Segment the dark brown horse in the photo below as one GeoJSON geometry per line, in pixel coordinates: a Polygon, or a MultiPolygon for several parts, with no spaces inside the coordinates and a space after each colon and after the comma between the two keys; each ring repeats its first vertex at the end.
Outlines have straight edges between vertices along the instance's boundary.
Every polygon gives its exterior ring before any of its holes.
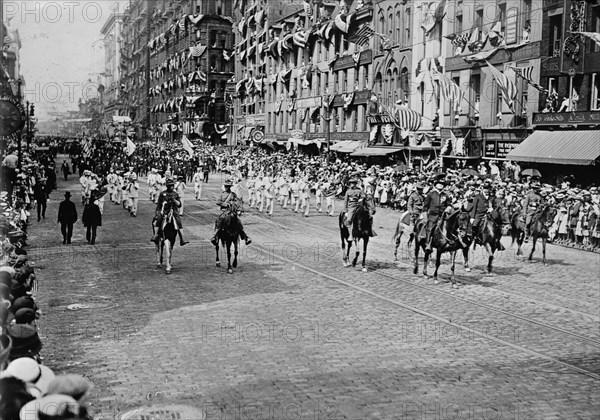
{"type": "Polygon", "coordinates": [[[372,228],[372,220],[369,209],[366,204],[364,198],[360,198],[357,204],[357,207],[352,220],[352,232],[353,240],[349,241],[349,228],[344,224],[345,212],[341,212],[339,216],[339,224],[343,256],[343,261],[344,267],[350,266],[349,259],[350,250],[353,242],[356,247],[356,253],[351,265],[355,268],[360,253],[358,245],[360,239],[363,241],[362,271],[366,273],[366,254],[372,228]]]}
{"type": "Polygon", "coordinates": [[[530,232],[532,240],[532,248],[528,260],[531,261],[536,245],[537,240],[541,238],[542,246],[543,262],[545,266],[548,266],[546,259],[546,245],[548,237],[548,233],[554,221],[557,210],[549,204],[544,204],[532,217],[530,228],[530,232]]]}
{"type": "MultiPolygon", "coordinates": [[[[466,266],[468,266],[468,250],[470,243],[467,233],[469,218],[468,212],[454,211],[450,214],[444,212],[437,224],[434,227],[431,233],[432,248],[436,248],[436,265],[434,275],[434,284],[439,284],[438,277],[438,270],[441,263],[441,256],[443,253],[450,252],[452,257],[451,274],[451,280],[453,288],[458,288],[458,283],[454,280],[456,252],[462,248],[466,266]]],[[[417,238],[415,248],[414,274],[418,274],[418,264],[419,250],[422,249],[424,253],[424,260],[423,275],[428,279],[427,267],[432,250],[426,250],[426,238],[423,234],[427,220],[417,222],[415,229],[415,237],[417,238]]]]}
{"type": "MultiPolygon", "coordinates": [[[[173,213],[176,209],[172,200],[168,200],[163,203],[161,211],[162,219],[162,225],[160,231],[159,239],[156,243],[157,267],[162,267],[163,261],[164,259],[166,262],[166,274],[170,274],[172,269],[172,263],[171,265],[173,247],[177,236],[177,228],[175,225],[175,220],[173,213]]],[[[153,220],[152,224],[153,234],[155,231],[157,219],[156,216],[153,220]]]]}
{"type": "Polygon", "coordinates": [[[512,241],[511,246],[516,242],[518,247],[517,251],[516,256],[519,257],[523,256],[522,245],[524,241],[526,229],[525,220],[522,214],[522,207],[518,204],[513,204],[510,209],[509,213],[510,227],[512,241]]]}
{"type": "Polygon", "coordinates": [[[230,274],[234,273],[232,269],[237,267],[238,249],[241,231],[240,226],[237,207],[231,206],[222,214],[221,222],[217,233],[216,254],[216,266],[220,268],[219,249],[219,241],[227,251],[228,266],[226,271],[230,274]],[[231,248],[232,244],[234,248],[234,257],[232,262],[231,260],[231,248]]]}
{"type": "Polygon", "coordinates": [[[503,227],[509,225],[508,211],[498,208],[487,214],[482,222],[477,237],[473,239],[475,243],[474,248],[478,244],[484,247],[488,255],[487,275],[492,276],[492,266],[495,252],[498,250],[505,250],[500,241],[503,233],[507,229],[503,227]]]}

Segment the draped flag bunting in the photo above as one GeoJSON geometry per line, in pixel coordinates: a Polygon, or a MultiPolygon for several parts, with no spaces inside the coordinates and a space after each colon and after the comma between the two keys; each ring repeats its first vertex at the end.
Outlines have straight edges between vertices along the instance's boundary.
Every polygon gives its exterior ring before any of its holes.
{"type": "Polygon", "coordinates": [[[204,17],[204,15],[203,14],[200,14],[196,15],[188,15],[188,19],[195,25],[199,23],[204,17]]]}
{"type": "Polygon", "coordinates": [[[328,67],[333,67],[333,66],[339,57],[339,53],[336,52],[333,58],[329,61],[328,65],[330,66],[328,67]]]}
{"type": "Polygon", "coordinates": [[[288,109],[287,110],[289,114],[295,110],[296,101],[295,99],[291,99],[288,105],[288,109]]]}
{"type": "MultiPolygon", "coordinates": [[[[446,13],[446,0],[443,0],[437,3],[430,3],[427,10],[424,10],[425,17],[421,25],[422,28],[425,29],[425,35],[427,35],[432,31],[434,27],[442,21],[446,13]]],[[[423,7],[427,7],[426,2],[423,7]]]]}
{"type": "Polygon", "coordinates": [[[497,69],[487,61],[486,62],[491,71],[493,76],[497,83],[502,95],[505,102],[508,106],[512,113],[515,113],[514,105],[514,101],[517,95],[517,90],[515,84],[504,74],[497,69]]]}
{"type": "Polygon", "coordinates": [[[349,106],[353,103],[354,97],[354,92],[346,94],[342,94],[342,98],[344,102],[343,106],[344,110],[348,110],[349,106]]]}
{"type": "Polygon", "coordinates": [[[225,124],[215,124],[215,131],[219,134],[223,134],[227,132],[227,128],[229,126],[225,124]]]}
{"type": "Polygon", "coordinates": [[[306,48],[308,37],[307,33],[303,31],[299,31],[295,33],[294,32],[293,38],[294,44],[298,46],[300,48],[306,48]]]}
{"type": "Polygon", "coordinates": [[[378,131],[379,131],[379,126],[378,124],[374,124],[371,128],[369,136],[369,142],[372,143],[376,143],[378,131]]]}
{"type": "Polygon", "coordinates": [[[311,119],[313,120],[317,119],[320,114],[320,107],[318,106],[316,107],[315,107],[313,111],[312,111],[310,115],[311,115],[311,119]]]}
{"type": "Polygon", "coordinates": [[[303,112],[301,116],[301,121],[305,121],[305,120],[308,115],[310,111],[310,108],[308,107],[306,107],[303,112]]]}
{"type": "Polygon", "coordinates": [[[191,158],[192,155],[193,157],[194,151],[193,146],[187,137],[188,136],[183,135],[182,138],[182,145],[183,149],[187,151],[191,158]]]}
{"type": "Polygon", "coordinates": [[[405,106],[395,106],[393,111],[393,115],[396,120],[396,125],[400,128],[405,130],[416,131],[421,125],[421,115],[405,106]]]}
{"type": "Polygon", "coordinates": [[[381,127],[381,132],[384,139],[385,143],[390,144],[393,142],[393,136],[395,129],[394,125],[392,124],[382,124],[381,127]]]}
{"type": "Polygon", "coordinates": [[[596,44],[596,45],[600,46],[600,33],[594,32],[587,32],[577,31],[575,32],[571,31],[572,34],[580,34],[585,36],[593,40],[596,44]]]}
{"type": "Polygon", "coordinates": [[[223,57],[225,61],[230,61],[232,57],[232,53],[229,52],[225,50],[223,50],[223,57]]]}
{"type": "Polygon", "coordinates": [[[353,53],[352,56],[354,62],[357,67],[359,64],[361,53],[359,52],[355,52],[357,53],[353,53]]]}
{"type": "Polygon", "coordinates": [[[328,99],[327,106],[329,108],[331,108],[335,99],[336,94],[330,94],[328,99]]]}
{"type": "Polygon", "coordinates": [[[532,80],[533,66],[523,67],[517,67],[509,66],[519,77],[523,78],[526,82],[545,95],[549,95],[549,90],[540,85],[532,80]]]}
{"type": "Polygon", "coordinates": [[[199,45],[200,46],[193,46],[189,48],[189,53],[188,58],[191,57],[197,58],[203,55],[206,50],[206,48],[208,47],[199,45]]]}
{"type": "Polygon", "coordinates": [[[446,75],[440,73],[434,69],[433,72],[438,81],[441,95],[451,104],[453,110],[456,112],[459,110],[460,103],[462,99],[464,93],[456,83],[456,82],[446,75]]]}
{"type": "Polygon", "coordinates": [[[348,39],[349,42],[352,42],[358,45],[363,46],[367,45],[370,39],[375,33],[373,29],[367,24],[364,24],[358,28],[348,39]]]}
{"type": "Polygon", "coordinates": [[[488,33],[487,38],[493,47],[497,47],[503,43],[504,39],[501,29],[501,22],[497,21],[492,27],[488,33]]]}
{"type": "Polygon", "coordinates": [[[87,138],[84,138],[81,143],[82,148],[84,157],[89,158],[91,157],[92,153],[92,143],[91,139],[87,138]]]}
{"type": "Polygon", "coordinates": [[[307,16],[312,16],[312,7],[311,3],[307,0],[303,0],[303,5],[304,11],[307,16]]]}
{"type": "Polygon", "coordinates": [[[350,26],[352,22],[354,17],[353,13],[344,16],[340,13],[339,12],[334,19],[335,26],[343,33],[347,33],[350,26]]]}
{"type": "Polygon", "coordinates": [[[126,140],[127,144],[127,156],[131,156],[135,151],[136,150],[136,146],[132,140],[131,140],[128,136],[126,140]]]}

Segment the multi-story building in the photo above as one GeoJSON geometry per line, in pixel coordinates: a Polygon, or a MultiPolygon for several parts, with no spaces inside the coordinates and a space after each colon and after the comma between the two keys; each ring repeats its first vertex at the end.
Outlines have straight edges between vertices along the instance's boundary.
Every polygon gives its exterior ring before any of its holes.
{"type": "Polygon", "coordinates": [[[349,26],[357,27],[371,22],[373,7],[370,1],[359,1],[349,5],[345,2],[259,1],[239,7],[235,26],[237,37],[236,50],[239,66],[236,70],[236,130],[242,140],[266,141],[291,148],[309,144],[324,145],[328,136],[332,143],[341,140],[368,141],[369,133],[366,117],[367,103],[371,94],[369,81],[373,81],[372,37],[360,45],[349,41],[349,26]]]}
{"type": "Polygon", "coordinates": [[[104,84],[103,101],[105,105],[104,110],[104,118],[108,120],[124,111],[122,103],[119,103],[120,99],[120,82],[122,77],[121,70],[121,42],[124,14],[112,12],[101,29],[101,34],[103,38],[104,48],[104,84]]]}
{"type": "Polygon", "coordinates": [[[435,54],[446,58],[439,63],[434,63],[435,70],[444,75],[445,85],[438,81],[435,94],[434,107],[439,109],[442,138],[444,142],[443,153],[445,166],[471,166],[479,159],[502,160],[518,144],[532,132],[532,113],[537,110],[540,92],[523,78],[518,76],[516,72],[525,72],[532,81],[538,82],[542,52],[542,25],[541,16],[542,0],[503,0],[485,1],[449,0],[447,6],[447,13],[438,30],[434,29],[431,36],[441,41],[435,54]],[[509,98],[505,98],[498,82],[501,78],[507,87],[509,98]],[[450,98],[453,85],[459,87],[457,99],[454,103],[450,98]]]}
{"type": "Polygon", "coordinates": [[[225,99],[228,82],[232,79],[234,68],[231,52],[233,47],[232,18],[233,0],[207,0],[173,1],[159,0],[151,17],[152,33],[148,46],[150,55],[149,78],[149,89],[151,122],[157,131],[170,138],[182,135],[197,136],[214,143],[221,143],[230,118],[225,99]]]}
{"type": "Polygon", "coordinates": [[[536,15],[542,26],[541,46],[542,60],[539,76],[540,89],[545,91],[534,104],[533,124],[535,132],[508,154],[509,158],[538,166],[543,174],[552,174],[558,178],[565,175],[573,175],[588,182],[598,182],[600,177],[596,168],[600,161],[600,37],[600,3],[582,0],[544,0],[536,15]]]}

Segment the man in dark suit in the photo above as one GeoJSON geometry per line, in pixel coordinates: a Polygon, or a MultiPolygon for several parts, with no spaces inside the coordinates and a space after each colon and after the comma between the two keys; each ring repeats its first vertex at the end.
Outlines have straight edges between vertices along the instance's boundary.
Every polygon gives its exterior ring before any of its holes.
{"type": "Polygon", "coordinates": [[[59,204],[58,218],[58,222],[61,223],[61,232],[63,236],[63,244],[71,244],[71,240],[73,231],[73,225],[77,220],[77,212],[76,207],[74,203],[70,201],[71,194],[68,190],[64,195],[66,199],[59,204]]]}
{"type": "Polygon", "coordinates": [[[472,227],[472,234],[475,239],[476,243],[480,244],[480,233],[481,227],[487,214],[492,211],[490,196],[491,184],[484,184],[481,190],[473,199],[469,209],[470,219],[470,223],[472,227]]]}
{"type": "Polygon", "coordinates": [[[442,192],[445,186],[444,182],[440,180],[436,181],[433,189],[426,195],[423,205],[423,210],[427,212],[426,237],[426,251],[432,251],[432,232],[445,208],[445,198],[442,192]]]}

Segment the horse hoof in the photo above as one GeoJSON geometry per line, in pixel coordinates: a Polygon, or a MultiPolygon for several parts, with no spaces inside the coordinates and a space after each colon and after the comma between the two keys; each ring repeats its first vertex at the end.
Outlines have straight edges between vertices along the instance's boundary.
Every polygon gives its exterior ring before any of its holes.
{"type": "Polygon", "coordinates": [[[233,274],[233,269],[230,268],[226,271],[230,274],[233,274]]]}
{"type": "Polygon", "coordinates": [[[161,263],[157,263],[156,266],[160,268],[162,265],[161,263]]]}
{"type": "Polygon", "coordinates": [[[216,265],[216,267],[220,267],[221,266],[220,262],[217,262],[216,265]]]}
{"type": "Polygon", "coordinates": [[[466,267],[465,270],[467,272],[471,272],[471,268],[470,267],[466,267]]]}
{"type": "Polygon", "coordinates": [[[490,277],[494,277],[494,273],[490,272],[489,272],[485,274],[487,275],[485,276],[490,277]]]}
{"type": "Polygon", "coordinates": [[[452,286],[454,289],[458,289],[459,287],[460,286],[456,283],[453,283],[452,286]]]}
{"type": "Polygon", "coordinates": [[[363,267],[362,270],[362,272],[367,272],[368,271],[366,267],[363,267]]]}
{"type": "Polygon", "coordinates": [[[166,274],[171,274],[171,270],[167,269],[166,272],[166,274]]]}
{"type": "Polygon", "coordinates": [[[237,263],[235,260],[232,264],[233,269],[234,268],[237,268],[237,263]]]}
{"type": "Polygon", "coordinates": [[[433,284],[435,285],[437,285],[441,282],[437,279],[434,279],[433,284]]]}
{"type": "Polygon", "coordinates": [[[548,263],[544,263],[545,268],[546,267],[549,267],[549,264],[548,263]]]}

